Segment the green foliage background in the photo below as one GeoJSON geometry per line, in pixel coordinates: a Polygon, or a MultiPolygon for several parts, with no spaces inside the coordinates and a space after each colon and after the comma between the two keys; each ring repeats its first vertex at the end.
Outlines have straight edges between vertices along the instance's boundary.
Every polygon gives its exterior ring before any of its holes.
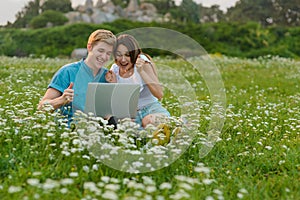
{"type": "MultiPolygon", "coordinates": [[[[86,47],[86,42],[88,37],[91,32],[97,29],[102,28],[111,30],[115,34],[128,30],[141,27],[160,27],[175,30],[187,35],[192,38],[205,48],[208,53],[213,54],[223,54],[228,56],[252,58],[267,55],[277,55],[282,57],[299,58],[300,54],[300,27],[263,27],[259,24],[254,22],[249,22],[245,24],[229,22],[199,24],[191,23],[158,23],[154,22],[150,23],[134,22],[126,20],[119,20],[109,23],[105,23],[100,25],[94,24],[81,23],[50,28],[45,28],[32,30],[28,29],[12,29],[6,28],[0,29],[0,55],[12,56],[59,57],[69,57],[73,49],[86,47]]],[[[158,50],[152,50],[151,54],[154,56],[163,54],[158,50]]]]}

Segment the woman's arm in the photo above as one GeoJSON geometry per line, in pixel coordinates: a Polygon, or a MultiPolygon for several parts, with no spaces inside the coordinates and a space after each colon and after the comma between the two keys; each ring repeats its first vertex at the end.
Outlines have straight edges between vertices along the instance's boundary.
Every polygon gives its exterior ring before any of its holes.
{"type": "Polygon", "coordinates": [[[138,58],[136,62],[137,69],[142,78],[146,84],[149,88],[151,92],[154,96],[160,100],[162,99],[163,95],[163,89],[159,81],[157,74],[156,67],[153,61],[151,59],[151,63],[144,60],[140,58],[138,58]]]}

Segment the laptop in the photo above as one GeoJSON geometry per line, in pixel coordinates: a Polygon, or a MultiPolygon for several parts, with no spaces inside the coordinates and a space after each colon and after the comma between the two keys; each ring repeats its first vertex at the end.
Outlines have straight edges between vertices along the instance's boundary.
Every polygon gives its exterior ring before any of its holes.
{"type": "Polygon", "coordinates": [[[84,113],[92,113],[96,116],[105,118],[113,116],[119,119],[124,118],[136,118],[137,109],[139,96],[140,92],[140,84],[118,83],[89,83],[87,89],[85,106],[84,113]]]}

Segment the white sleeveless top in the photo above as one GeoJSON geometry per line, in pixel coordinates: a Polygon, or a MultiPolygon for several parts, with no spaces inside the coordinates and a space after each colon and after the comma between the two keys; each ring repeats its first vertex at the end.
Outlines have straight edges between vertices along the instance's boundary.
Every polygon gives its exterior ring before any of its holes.
{"type": "Polygon", "coordinates": [[[150,90],[146,84],[144,82],[142,78],[135,67],[134,68],[134,72],[130,77],[126,78],[121,77],[119,73],[119,66],[118,66],[115,64],[113,64],[110,70],[112,70],[116,75],[118,84],[119,83],[134,83],[139,84],[141,85],[139,101],[138,102],[138,109],[141,109],[147,105],[155,102],[159,100],[158,99],[152,95],[151,91],[150,90]]]}

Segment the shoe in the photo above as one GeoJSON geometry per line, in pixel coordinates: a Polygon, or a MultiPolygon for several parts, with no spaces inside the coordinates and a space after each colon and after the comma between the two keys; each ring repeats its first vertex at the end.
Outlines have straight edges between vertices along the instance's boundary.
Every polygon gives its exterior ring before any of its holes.
{"type": "Polygon", "coordinates": [[[153,133],[152,143],[156,145],[164,145],[169,143],[170,141],[170,127],[166,124],[159,124],[157,127],[157,131],[156,129],[153,133]]]}
{"type": "Polygon", "coordinates": [[[114,126],[114,130],[117,129],[117,121],[116,117],[112,116],[108,119],[108,125],[113,125],[114,126]]]}

